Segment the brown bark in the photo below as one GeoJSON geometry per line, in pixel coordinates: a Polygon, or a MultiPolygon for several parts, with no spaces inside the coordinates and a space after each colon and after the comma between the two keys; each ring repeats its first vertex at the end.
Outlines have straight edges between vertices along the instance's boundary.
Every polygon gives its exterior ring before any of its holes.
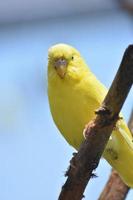
{"type": "Polygon", "coordinates": [[[133,108],[129,119],[128,126],[133,136],[133,108]]]}
{"type": "Polygon", "coordinates": [[[113,129],[117,121],[120,110],[125,100],[132,85],[133,81],[133,45],[130,45],[126,50],[123,57],[121,64],[114,80],[110,88],[108,93],[103,102],[100,109],[95,113],[97,114],[96,118],[87,125],[85,132],[87,139],[82,143],[80,148],[77,154],[75,154],[70,163],[71,163],[69,169],[66,174],[68,177],[65,184],[63,185],[62,190],[59,197],[59,200],[79,200],[83,198],[83,194],[86,186],[88,182],[93,175],[93,171],[98,165],[101,156],[107,143],[113,129]]]}
{"type": "Polygon", "coordinates": [[[125,199],[127,194],[129,190],[129,187],[123,182],[118,174],[115,170],[112,170],[112,172],[106,185],[98,200],[123,200],[125,199]]]}
{"type": "MultiPolygon", "coordinates": [[[[98,200],[124,200],[126,197],[130,188],[124,183],[118,174],[115,170],[112,170],[112,172],[107,183],[104,188],[104,189],[101,194],[98,200]]],[[[133,109],[129,120],[128,126],[132,133],[133,135],[133,109]]]]}

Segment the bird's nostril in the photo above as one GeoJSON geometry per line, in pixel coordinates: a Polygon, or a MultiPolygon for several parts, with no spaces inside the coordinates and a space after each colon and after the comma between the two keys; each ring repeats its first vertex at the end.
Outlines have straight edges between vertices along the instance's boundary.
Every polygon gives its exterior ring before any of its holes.
{"type": "Polygon", "coordinates": [[[67,61],[65,59],[61,58],[55,61],[55,67],[57,68],[61,66],[62,66],[66,67],[67,65],[67,61]]]}

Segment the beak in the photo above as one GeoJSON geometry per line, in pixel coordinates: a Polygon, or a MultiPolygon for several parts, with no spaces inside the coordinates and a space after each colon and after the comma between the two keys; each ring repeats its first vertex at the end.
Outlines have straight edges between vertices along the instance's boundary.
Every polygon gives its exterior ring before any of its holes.
{"type": "Polygon", "coordinates": [[[65,59],[61,58],[55,61],[55,65],[54,65],[58,75],[62,78],[64,78],[65,75],[67,70],[67,61],[65,59]]]}

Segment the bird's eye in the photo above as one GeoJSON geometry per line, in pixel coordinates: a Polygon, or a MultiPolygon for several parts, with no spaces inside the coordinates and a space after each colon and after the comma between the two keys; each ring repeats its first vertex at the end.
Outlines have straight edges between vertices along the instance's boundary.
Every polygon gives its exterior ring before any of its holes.
{"type": "Polygon", "coordinates": [[[72,56],[72,61],[74,58],[74,56],[72,56]]]}

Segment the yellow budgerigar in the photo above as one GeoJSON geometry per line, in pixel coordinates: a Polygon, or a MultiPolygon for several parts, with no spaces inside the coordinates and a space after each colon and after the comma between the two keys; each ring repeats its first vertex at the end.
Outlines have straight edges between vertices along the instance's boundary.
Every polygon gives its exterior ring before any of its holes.
{"type": "MultiPolygon", "coordinates": [[[[49,49],[48,56],[48,93],[50,108],[54,121],[58,128],[69,144],[78,150],[81,143],[84,139],[83,132],[86,124],[95,117],[95,110],[99,107],[103,100],[107,92],[107,90],[103,84],[98,80],[88,67],[79,52],[74,48],[66,44],[56,44],[49,49]]],[[[103,156],[110,164],[119,174],[123,180],[128,186],[133,187],[133,139],[131,133],[128,128],[124,120],[119,120],[110,138],[103,154],[103,156]]]]}

